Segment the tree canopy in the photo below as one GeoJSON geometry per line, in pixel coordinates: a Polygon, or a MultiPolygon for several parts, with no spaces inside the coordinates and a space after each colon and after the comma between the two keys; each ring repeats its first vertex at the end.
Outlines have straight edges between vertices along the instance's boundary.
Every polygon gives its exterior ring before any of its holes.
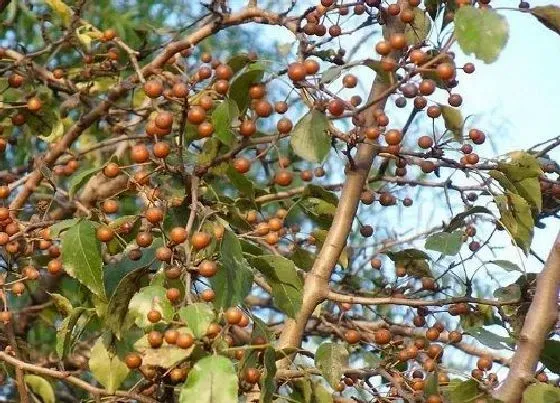
{"type": "Polygon", "coordinates": [[[560,233],[545,257],[533,250],[534,234],[558,218],[560,207],[560,168],[554,159],[560,135],[499,156],[487,143],[505,141],[463,113],[462,87],[477,85],[477,66],[496,62],[510,41],[510,15],[524,13],[545,32],[560,33],[560,6],[532,6],[525,1],[502,8],[489,0],[393,0],[213,1],[0,0],[0,379],[5,385],[0,395],[17,402],[139,402],[218,403],[241,402],[312,403],[351,402],[550,403],[560,401],[560,341],[558,337],[558,299],[560,291],[560,233]],[[538,268],[528,267],[529,255],[541,262],[538,268]]]}

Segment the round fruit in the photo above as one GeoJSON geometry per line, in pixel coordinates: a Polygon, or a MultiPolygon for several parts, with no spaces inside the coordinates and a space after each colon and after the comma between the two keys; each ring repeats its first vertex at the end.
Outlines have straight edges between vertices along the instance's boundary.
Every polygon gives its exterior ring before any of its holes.
{"type": "Polygon", "coordinates": [[[211,302],[213,301],[215,297],[215,293],[212,289],[208,288],[208,289],[203,290],[200,295],[200,297],[203,301],[207,302],[211,302]]]}
{"type": "Polygon", "coordinates": [[[358,343],[361,339],[361,336],[359,332],[355,330],[351,329],[344,333],[344,339],[350,344],[354,344],[358,343]]]}
{"type": "Polygon", "coordinates": [[[439,338],[440,334],[440,333],[437,328],[431,327],[426,332],[425,336],[427,340],[431,341],[435,341],[439,338]]]}
{"type": "Polygon", "coordinates": [[[139,368],[142,364],[142,357],[137,353],[130,353],[126,355],[125,360],[126,366],[130,369],[135,369],[139,368]]]}
{"type": "Polygon", "coordinates": [[[171,279],[176,279],[180,277],[182,273],[182,269],[180,267],[176,266],[172,266],[165,269],[165,274],[166,278],[171,279]]]}
{"type": "Polygon", "coordinates": [[[393,49],[399,50],[404,48],[407,47],[407,40],[405,34],[401,33],[394,33],[390,35],[389,39],[389,43],[393,49]]]}
{"type": "Polygon", "coordinates": [[[162,316],[160,312],[156,310],[150,310],[147,314],[147,318],[149,322],[154,323],[155,323],[159,322],[162,318],[162,316]]]}
{"type": "Polygon", "coordinates": [[[215,70],[216,78],[222,80],[230,80],[233,76],[233,72],[230,66],[226,64],[220,64],[215,70]]]}
{"type": "Polygon", "coordinates": [[[304,80],[307,74],[307,71],[303,63],[296,62],[289,65],[287,74],[290,79],[291,80],[295,82],[304,80]]]}
{"type": "Polygon", "coordinates": [[[150,331],[152,332],[148,333],[147,340],[149,344],[152,348],[160,348],[163,343],[163,337],[160,331],[150,331]]]}
{"type": "Polygon", "coordinates": [[[175,345],[176,344],[179,348],[186,349],[190,348],[194,344],[194,340],[193,336],[189,333],[180,333],[177,337],[175,345]]]}
{"type": "Polygon", "coordinates": [[[254,105],[254,109],[257,116],[264,118],[268,117],[272,114],[273,110],[273,108],[271,104],[267,101],[263,99],[256,101],[254,105]]]}
{"type": "Polygon", "coordinates": [[[277,101],[276,103],[275,101],[274,107],[275,111],[280,114],[284,114],[288,109],[288,104],[284,101],[277,101]]]}
{"type": "Polygon", "coordinates": [[[375,343],[378,344],[383,345],[387,344],[391,341],[392,337],[392,336],[391,332],[387,329],[380,329],[376,331],[375,336],[375,343]]]}
{"type": "Polygon", "coordinates": [[[169,376],[170,378],[173,383],[177,383],[182,382],[186,379],[187,373],[187,371],[183,368],[174,368],[170,371],[169,376]]]}
{"type": "Polygon", "coordinates": [[[184,227],[174,227],[170,232],[169,236],[172,241],[177,244],[180,244],[184,242],[187,238],[188,234],[184,227]]]}
{"type": "Polygon", "coordinates": [[[448,339],[450,343],[457,343],[461,342],[462,338],[462,334],[460,332],[456,331],[450,331],[448,335],[448,339]]]}
{"type": "Polygon", "coordinates": [[[162,221],[164,217],[163,211],[159,208],[155,207],[146,210],[144,214],[145,218],[152,224],[156,224],[162,221]]]}
{"type": "Polygon", "coordinates": [[[100,226],[96,231],[96,236],[99,241],[103,242],[107,242],[111,241],[114,237],[114,233],[112,229],[106,226],[100,226]]]}
{"type": "Polygon", "coordinates": [[[191,124],[198,125],[205,121],[206,116],[206,112],[205,109],[200,106],[194,106],[190,107],[187,113],[187,119],[191,124]]]}
{"type": "Polygon", "coordinates": [[[285,170],[281,170],[276,173],[274,180],[275,183],[280,186],[288,186],[292,183],[293,179],[293,174],[290,172],[285,170]]]}
{"type": "Polygon", "coordinates": [[[23,294],[25,290],[25,286],[22,282],[18,282],[12,285],[12,293],[17,296],[19,296],[23,294]]]}
{"type": "Polygon", "coordinates": [[[119,165],[113,162],[110,162],[105,166],[104,171],[105,176],[110,177],[108,178],[113,178],[119,175],[121,171],[119,165]]]}
{"type": "Polygon", "coordinates": [[[195,250],[199,250],[204,248],[208,246],[211,242],[212,238],[210,234],[206,232],[196,232],[192,235],[191,240],[191,244],[195,250]]]}
{"type": "Polygon", "coordinates": [[[450,80],[454,78],[455,76],[455,68],[452,64],[448,63],[441,63],[443,64],[439,64],[436,68],[436,73],[441,80],[450,80]]]}
{"type": "Polygon", "coordinates": [[[293,124],[291,120],[287,118],[281,118],[277,123],[277,129],[280,134],[285,134],[289,133],[292,129],[293,128],[293,124]]]}
{"type": "Polygon", "coordinates": [[[236,307],[232,307],[228,308],[224,315],[226,320],[228,324],[233,325],[234,325],[238,324],[241,320],[243,315],[240,309],[236,307]]]}
{"type": "Polygon", "coordinates": [[[181,82],[178,82],[173,85],[171,92],[172,90],[172,95],[177,98],[184,98],[188,95],[189,91],[189,87],[185,83],[181,82]]]}
{"type": "Polygon", "coordinates": [[[491,369],[493,364],[492,361],[491,357],[487,356],[482,356],[478,359],[477,363],[477,367],[482,371],[487,371],[491,369]]]}
{"type": "Polygon", "coordinates": [[[103,211],[108,214],[112,214],[117,212],[119,208],[119,203],[114,200],[111,199],[104,201],[102,207],[103,211]]]}
{"type": "Polygon", "coordinates": [[[173,114],[167,111],[159,111],[155,117],[154,122],[157,127],[161,129],[168,129],[172,127],[174,118],[173,119],[173,114]]]}
{"type": "Polygon", "coordinates": [[[211,323],[208,327],[206,334],[208,337],[213,338],[217,336],[222,331],[222,327],[217,323],[211,323]]]}
{"type": "Polygon", "coordinates": [[[218,270],[218,266],[216,262],[217,261],[209,260],[203,260],[198,267],[198,271],[201,276],[206,277],[211,277],[215,275],[216,274],[218,270]]]}
{"type": "Polygon", "coordinates": [[[148,80],[144,85],[144,91],[147,97],[152,98],[156,98],[162,95],[163,91],[163,84],[158,80],[148,80]]]}
{"type": "Polygon", "coordinates": [[[391,46],[389,42],[385,41],[381,41],[377,43],[375,48],[377,53],[381,55],[382,56],[387,56],[391,51],[391,46]]]}
{"type": "Polygon", "coordinates": [[[62,264],[60,260],[58,259],[53,259],[48,262],[47,269],[49,273],[53,275],[57,275],[61,273],[62,269],[62,264]]]}
{"type": "Polygon", "coordinates": [[[181,293],[179,289],[175,288],[168,288],[166,291],[166,297],[170,302],[174,303],[179,302],[179,301],[181,297],[181,293]]]}
{"type": "Polygon", "coordinates": [[[427,136],[422,136],[418,138],[418,146],[423,149],[427,149],[433,146],[434,143],[432,137],[425,135],[427,136]]]}
{"type": "Polygon", "coordinates": [[[170,262],[171,258],[172,258],[173,252],[170,248],[166,247],[158,247],[155,252],[156,258],[160,261],[166,262],[170,262]]]}
{"type": "Polygon", "coordinates": [[[28,110],[32,112],[36,112],[40,110],[42,106],[42,103],[40,99],[35,97],[33,97],[29,99],[26,104],[28,110]]]}
{"type": "Polygon", "coordinates": [[[256,126],[255,122],[249,119],[244,119],[241,123],[239,127],[239,132],[241,136],[245,137],[249,137],[255,134],[257,129],[256,126]]]}
{"type": "Polygon", "coordinates": [[[154,144],[153,149],[154,156],[158,158],[164,158],[168,156],[170,152],[170,146],[168,143],[162,142],[158,142],[154,144]]]}
{"type": "Polygon", "coordinates": [[[245,371],[245,380],[246,382],[251,384],[255,384],[259,381],[260,377],[260,373],[258,369],[254,368],[247,368],[245,371]]]}
{"type": "Polygon", "coordinates": [[[318,62],[312,59],[306,59],[303,64],[307,75],[312,75],[316,74],[319,70],[320,66],[318,62]]]}
{"type": "Polygon", "coordinates": [[[328,110],[332,116],[341,116],[344,112],[345,107],[344,103],[341,99],[337,98],[335,98],[329,101],[328,106],[328,110]]]}
{"type": "Polygon", "coordinates": [[[152,244],[153,240],[153,235],[149,232],[139,232],[136,237],[136,242],[139,247],[148,247],[152,244]]]}

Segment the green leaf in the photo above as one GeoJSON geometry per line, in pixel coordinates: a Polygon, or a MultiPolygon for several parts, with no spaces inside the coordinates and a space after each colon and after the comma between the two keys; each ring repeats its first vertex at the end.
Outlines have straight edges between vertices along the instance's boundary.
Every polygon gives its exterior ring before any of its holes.
{"type": "Polygon", "coordinates": [[[210,279],[212,288],[217,294],[213,304],[218,308],[226,308],[237,305],[243,304],[245,298],[250,292],[253,281],[253,274],[249,268],[249,264],[243,256],[240,242],[236,235],[230,231],[226,230],[221,241],[219,262],[220,260],[220,267],[217,273],[210,279]]]}
{"type": "Polygon", "coordinates": [[[504,269],[507,271],[518,271],[523,272],[523,270],[516,264],[507,260],[502,260],[498,259],[496,260],[490,260],[483,263],[488,264],[492,264],[504,269]]]}
{"type": "Polygon", "coordinates": [[[339,201],[337,196],[334,192],[328,191],[322,186],[312,184],[308,184],[304,189],[302,193],[302,198],[309,197],[313,197],[321,199],[333,205],[337,206],[339,201]]]}
{"type": "Polygon", "coordinates": [[[63,235],[61,253],[64,270],[71,276],[77,279],[95,294],[101,298],[105,298],[105,292],[103,282],[102,262],[101,253],[101,245],[99,241],[96,237],[96,229],[93,223],[87,220],[82,220],[74,226],[68,229],[63,235]]]}
{"type": "Polygon", "coordinates": [[[24,380],[33,393],[41,399],[42,403],[55,403],[55,396],[53,388],[51,384],[45,379],[39,376],[33,375],[25,375],[24,380]]]}
{"type": "Polygon", "coordinates": [[[409,45],[414,45],[418,44],[422,42],[427,38],[429,34],[431,29],[432,23],[429,17],[425,11],[415,6],[414,11],[414,21],[410,24],[406,24],[405,31],[406,38],[409,45]]]}
{"type": "Polygon", "coordinates": [[[71,351],[72,347],[82,334],[85,327],[86,327],[94,313],[90,309],[89,311],[82,307],[77,307],[63,320],[56,334],[56,339],[55,350],[61,359],[65,358],[71,351]]]}
{"type": "Polygon", "coordinates": [[[293,253],[290,258],[298,268],[302,269],[306,271],[311,269],[316,259],[316,255],[299,246],[296,246],[293,253]]]}
{"type": "Polygon", "coordinates": [[[236,372],[231,361],[224,357],[216,355],[212,355],[198,361],[190,372],[188,377],[181,389],[179,400],[180,403],[229,403],[237,401],[238,389],[238,380],[236,372]]]}
{"type": "Polygon", "coordinates": [[[548,5],[546,6],[541,6],[535,7],[530,9],[531,14],[535,16],[540,22],[550,29],[560,35],[560,7],[552,5],[548,5]]]}
{"type": "Polygon", "coordinates": [[[461,381],[453,378],[446,389],[446,393],[449,397],[451,403],[463,403],[473,401],[478,397],[480,397],[482,394],[478,387],[478,383],[472,379],[465,381],[461,381]]]}
{"type": "Polygon", "coordinates": [[[501,184],[503,188],[514,193],[517,193],[527,201],[538,214],[542,207],[542,200],[539,181],[539,178],[542,172],[538,159],[534,156],[525,152],[510,153],[507,161],[500,161],[498,164],[498,171],[502,173],[505,177],[497,174],[496,171],[491,171],[490,175],[497,180],[501,184]]]}
{"type": "Polygon", "coordinates": [[[537,382],[529,386],[525,390],[523,394],[523,402],[540,403],[556,403],[560,401],[560,389],[550,384],[541,382],[537,382]]]}
{"type": "Polygon", "coordinates": [[[119,282],[109,300],[106,315],[105,326],[109,329],[120,339],[123,331],[126,331],[125,321],[129,308],[129,303],[141,286],[139,281],[149,273],[149,266],[142,266],[127,273],[119,282]]]}
{"type": "Polygon", "coordinates": [[[108,346],[102,335],[93,346],[91,349],[89,364],[90,371],[96,380],[97,380],[111,393],[116,391],[128,375],[129,371],[124,361],[120,359],[118,355],[108,346]]]}
{"type": "Polygon", "coordinates": [[[320,82],[322,84],[327,84],[332,82],[339,78],[344,70],[345,69],[341,66],[333,66],[321,73],[321,77],[320,82]]]}
{"type": "Polygon", "coordinates": [[[260,386],[261,392],[259,400],[259,403],[272,403],[276,387],[275,377],[276,373],[276,354],[274,348],[268,346],[264,353],[264,373],[261,379],[260,386]]]}
{"type": "MultiPolygon", "coordinates": [[[[503,287],[498,288],[493,292],[493,296],[497,298],[501,301],[507,301],[518,300],[522,297],[520,285],[516,284],[510,284],[510,285],[503,287]]],[[[508,307],[504,306],[503,309],[508,309],[508,307]]],[[[511,309],[517,310],[517,308],[513,308],[511,309]]]]}
{"type": "Polygon", "coordinates": [[[499,350],[502,349],[511,349],[511,347],[515,346],[515,340],[509,337],[500,336],[481,327],[474,328],[470,328],[467,333],[472,336],[479,342],[493,349],[499,350]]]}
{"type": "Polygon", "coordinates": [[[234,169],[233,166],[228,164],[227,175],[230,181],[238,190],[240,194],[247,197],[253,201],[255,198],[255,191],[253,182],[246,177],[245,175],[241,174],[234,169]]]}
{"type": "Polygon", "coordinates": [[[501,221],[508,230],[518,246],[527,253],[530,247],[534,231],[534,222],[529,204],[520,196],[514,193],[508,192],[504,195],[498,195],[494,198],[501,215],[501,221]]]}
{"type": "Polygon", "coordinates": [[[50,236],[53,238],[58,238],[60,235],[60,233],[74,226],[80,222],[83,219],[79,218],[72,218],[74,219],[70,219],[59,221],[53,224],[49,229],[50,236]]]}
{"type": "Polygon", "coordinates": [[[336,211],[336,205],[330,203],[318,198],[310,197],[308,198],[302,199],[298,205],[308,217],[325,229],[330,228],[334,215],[336,211]]]}
{"type": "Polygon", "coordinates": [[[455,26],[455,36],[463,52],[468,55],[474,53],[475,57],[482,60],[486,63],[491,63],[497,60],[502,50],[508,41],[509,31],[507,20],[496,12],[486,8],[475,8],[471,6],[465,6],[460,8],[456,11],[454,20],[455,26]]]}
{"type": "MultiPolygon", "coordinates": [[[[157,349],[150,348],[146,334],[134,343],[134,350],[142,354],[142,361],[143,365],[146,365],[160,367],[167,369],[171,368],[191,355],[196,345],[194,345],[187,349],[180,348],[175,345],[171,345],[165,342],[157,349]]],[[[187,327],[185,327],[175,329],[182,334],[193,334],[187,327]]]]}
{"type": "Polygon", "coordinates": [[[547,369],[557,374],[560,374],[560,341],[554,340],[546,340],[544,346],[543,350],[540,356],[540,361],[545,365],[547,369]]]}
{"type": "Polygon", "coordinates": [[[261,64],[257,63],[253,63],[246,68],[231,84],[229,92],[229,98],[235,102],[236,102],[239,111],[243,111],[249,106],[249,97],[248,93],[250,85],[261,81],[265,72],[265,67],[261,64]]]}
{"type": "Polygon", "coordinates": [[[326,158],[329,153],[331,145],[331,139],[328,134],[329,122],[325,114],[315,109],[313,109],[300,119],[293,129],[291,137],[291,145],[295,153],[305,160],[312,162],[320,163],[326,158]]]}
{"type": "Polygon", "coordinates": [[[297,271],[293,261],[281,256],[265,255],[267,256],[248,257],[249,264],[263,274],[269,284],[272,288],[272,295],[276,306],[290,317],[294,318],[301,308],[303,289],[303,278],[297,271]]]}
{"type": "Polygon", "coordinates": [[[69,181],[68,188],[69,197],[72,198],[76,193],[89,179],[93,175],[97,172],[100,171],[101,167],[94,167],[90,168],[78,171],[78,172],[72,175],[69,181]]]}
{"type": "Polygon", "coordinates": [[[333,403],[333,399],[332,395],[321,383],[313,380],[311,385],[314,401],[314,403],[333,403]]]}
{"type": "Polygon", "coordinates": [[[205,335],[206,335],[209,325],[214,321],[215,317],[214,313],[210,305],[205,303],[194,303],[181,308],[178,312],[180,318],[192,331],[195,338],[199,339],[205,335]]]}
{"type": "Polygon", "coordinates": [[[425,248],[428,249],[441,252],[444,256],[453,256],[457,254],[460,250],[463,243],[463,230],[457,230],[451,233],[447,232],[441,232],[430,235],[426,240],[425,244],[425,248]]]}
{"type": "Polygon", "coordinates": [[[143,288],[136,294],[133,296],[128,305],[128,317],[139,327],[144,328],[152,325],[147,318],[147,314],[151,309],[159,311],[162,315],[162,320],[168,322],[172,320],[174,311],[172,305],[166,296],[166,290],[164,287],[156,285],[151,285],[143,288]]]}
{"type": "Polygon", "coordinates": [[[444,231],[450,232],[462,227],[465,225],[464,219],[469,216],[480,213],[493,214],[490,210],[484,207],[480,206],[474,206],[466,211],[458,214],[452,219],[446,227],[444,231]]]}
{"type": "Polygon", "coordinates": [[[246,65],[250,63],[251,59],[250,60],[247,53],[237,53],[229,59],[227,63],[230,67],[234,73],[236,73],[243,69],[246,65]]]}
{"type": "Polygon", "coordinates": [[[385,83],[391,83],[391,78],[395,79],[395,72],[390,72],[392,73],[387,72],[383,69],[379,60],[368,59],[364,61],[364,65],[368,67],[376,72],[376,82],[385,83]]]}
{"type": "Polygon", "coordinates": [[[340,382],[343,375],[343,369],[348,366],[348,360],[349,354],[346,348],[341,343],[331,343],[327,342],[321,344],[318,348],[315,354],[315,365],[321,372],[321,373],[334,389],[340,382]]]}
{"type": "Polygon", "coordinates": [[[437,395],[439,394],[438,389],[438,376],[437,371],[429,372],[425,380],[424,397],[428,398],[429,396],[433,395],[437,395]]]}
{"type": "Polygon", "coordinates": [[[136,260],[131,260],[128,256],[128,254],[123,254],[120,260],[116,260],[104,267],[104,283],[106,295],[111,298],[117,291],[121,283],[127,275],[141,268],[149,268],[155,266],[161,265],[161,263],[155,259],[155,249],[163,244],[161,238],[156,238],[151,247],[142,249],[142,255],[140,259],[136,260]]]}
{"type": "Polygon", "coordinates": [[[464,120],[461,113],[459,109],[444,105],[441,105],[442,116],[444,120],[445,127],[453,133],[455,140],[462,140],[462,135],[464,120]]]}
{"type": "Polygon", "coordinates": [[[232,132],[231,127],[233,119],[236,119],[239,115],[237,103],[227,98],[219,104],[213,112],[211,118],[215,133],[218,139],[225,145],[232,146],[234,142],[235,138],[232,132]]]}
{"type": "Polygon", "coordinates": [[[408,259],[429,259],[429,256],[424,252],[417,249],[410,248],[395,252],[389,251],[384,253],[392,260],[396,262],[397,261],[408,259]]]}
{"type": "Polygon", "coordinates": [[[52,299],[55,306],[60,313],[65,316],[69,315],[73,310],[73,307],[69,299],[60,294],[54,293],[49,293],[52,299]]]}

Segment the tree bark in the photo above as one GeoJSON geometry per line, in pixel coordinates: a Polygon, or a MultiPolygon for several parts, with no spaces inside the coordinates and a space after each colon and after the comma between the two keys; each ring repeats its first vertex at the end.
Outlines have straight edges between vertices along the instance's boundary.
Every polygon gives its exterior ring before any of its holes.
{"type": "Polygon", "coordinates": [[[556,323],[558,316],[558,299],[560,288],[560,232],[559,232],[542,271],[537,278],[536,292],[525,319],[518,341],[516,351],[511,360],[510,370],[501,387],[494,393],[494,397],[506,403],[517,403],[521,401],[523,393],[528,384],[535,378],[535,373],[541,352],[550,330],[556,323]]]}

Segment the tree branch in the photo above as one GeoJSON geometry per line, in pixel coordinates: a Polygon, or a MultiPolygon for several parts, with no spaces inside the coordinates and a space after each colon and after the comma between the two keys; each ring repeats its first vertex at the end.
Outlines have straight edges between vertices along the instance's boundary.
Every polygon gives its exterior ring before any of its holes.
{"type": "MultiPolygon", "coordinates": [[[[46,154],[38,163],[34,170],[27,179],[24,186],[19,192],[10,205],[10,210],[20,210],[35,188],[41,183],[43,177],[40,166],[52,167],[58,158],[66,152],[83,131],[107,114],[112,105],[138,83],[139,79],[138,74],[134,74],[110,91],[107,100],[102,101],[88,113],[81,117],[68,131],[46,154]]],[[[251,22],[265,24],[285,26],[289,30],[295,31],[295,22],[291,19],[283,18],[278,15],[259,8],[243,9],[239,13],[228,15],[223,15],[221,19],[209,21],[194,32],[180,40],[169,44],[149,63],[140,70],[145,78],[157,72],[170,59],[176,54],[200,42],[210,36],[225,28],[251,22]]],[[[18,56],[17,52],[7,51],[10,57],[18,56]]],[[[45,72],[46,76],[51,77],[51,72],[45,72]]]]}
{"type": "MultiPolygon", "coordinates": [[[[341,192],[340,200],[333,221],[322,248],[309,274],[305,277],[302,305],[295,319],[286,319],[285,327],[279,338],[278,348],[296,348],[300,346],[307,322],[318,304],[322,302],[328,295],[330,277],[340,255],[345,246],[360,199],[361,194],[378,148],[371,144],[362,143],[358,145],[353,167],[349,170],[341,192]]],[[[377,126],[372,111],[384,108],[387,100],[383,95],[387,93],[391,87],[390,83],[385,82],[377,76],[372,86],[368,99],[369,108],[363,111],[363,116],[367,127],[377,126]],[[372,104],[371,100],[380,100],[372,104]]],[[[402,32],[405,28],[398,18],[390,18],[386,26],[387,32],[402,32]]],[[[281,366],[286,366],[288,361],[284,360],[281,366]]],[[[406,6],[406,2],[401,0],[399,2],[406,6]]],[[[391,55],[397,59],[399,55],[391,55]]]]}
{"type": "Polygon", "coordinates": [[[95,396],[115,396],[132,400],[136,400],[143,403],[156,403],[156,400],[133,392],[121,391],[110,392],[104,389],[95,387],[82,379],[69,375],[68,373],[55,370],[34,365],[17,359],[4,352],[0,352],[0,360],[12,365],[19,371],[24,371],[46,376],[72,384],[86,391],[95,396]]]}
{"type": "Polygon", "coordinates": [[[539,357],[550,330],[555,324],[558,318],[558,297],[560,289],[560,232],[559,232],[542,271],[537,278],[537,284],[534,298],[527,313],[523,327],[520,333],[516,351],[512,359],[510,370],[502,386],[494,393],[494,397],[506,403],[516,403],[521,401],[523,392],[528,384],[534,379],[539,357]]]}

